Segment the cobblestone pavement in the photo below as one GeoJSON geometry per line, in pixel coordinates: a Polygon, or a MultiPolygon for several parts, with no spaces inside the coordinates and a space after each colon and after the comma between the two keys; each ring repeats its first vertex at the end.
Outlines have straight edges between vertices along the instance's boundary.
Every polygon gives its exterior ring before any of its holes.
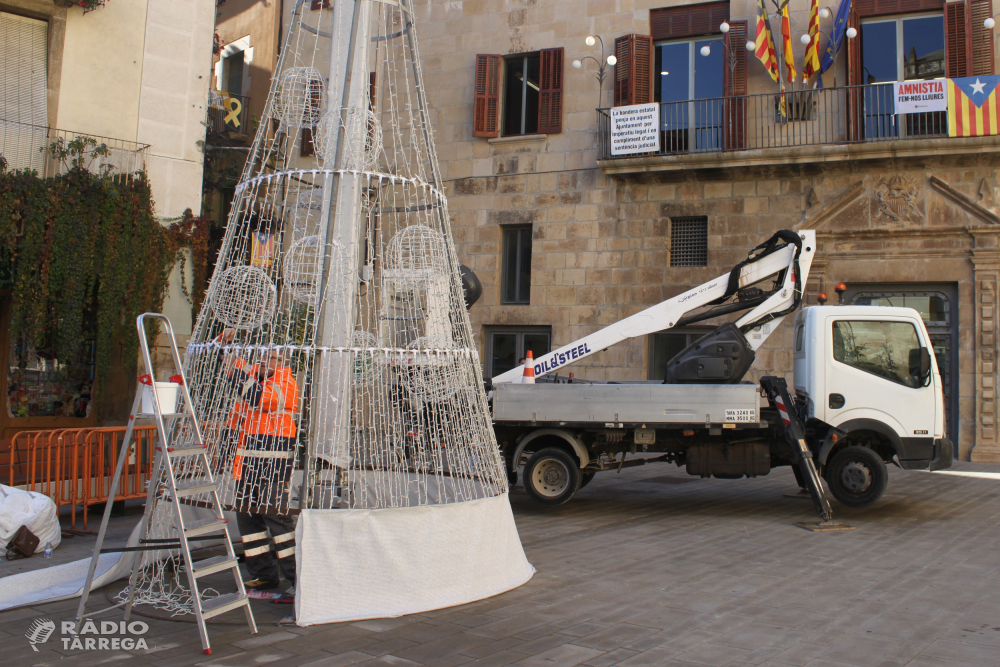
{"type": "MultiPolygon", "coordinates": [[[[855,512],[834,504],[837,517],[858,527],[850,532],[810,533],[793,525],[814,518],[811,502],[781,497],[795,486],[787,467],[760,479],[729,481],[692,479],[676,468],[661,464],[600,475],[575,499],[559,509],[539,508],[516,488],[511,501],[527,556],[539,571],[529,583],[506,594],[460,607],[399,618],[302,628],[276,625],[290,608],[262,602],[253,605],[261,633],[249,637],[237,613],[220,617],[232,624],[209,624],[214,656],[202,656],[193,624],[145,618],[150,651],[68,651],[55,638],[33,650],[23,635],[34,619],[43,616],[57,621],[73,617],[76,600],[0,613],[5,665],[252,665],[334,667],[349,665],[518,666],[769,665],[915,667],[1000,665],[1000,480],[892,470],[888,493],[873,509],[855,512]]],[[[1000,471],[1000,467],[965,463],[952,470],[1000,471]]]]}

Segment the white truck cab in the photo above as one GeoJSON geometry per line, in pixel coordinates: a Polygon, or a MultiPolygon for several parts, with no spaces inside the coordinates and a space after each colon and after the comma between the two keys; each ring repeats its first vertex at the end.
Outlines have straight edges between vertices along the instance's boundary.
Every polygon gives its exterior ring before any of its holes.
{"type": "MultiPolygon", "coordinates": [[[[850,440],[880,452],[885,460],[895,460],[903,468],[926,469],[932,460],[952,457],[952,444],[945,436],[943,387],[930,339],[919,313],[909,308],[843,305],[806,307],[796,314],[793,349],[794,388],[801,419],[822,421],[847,433],[850,440]]],[[[820,461],[826,461],[829,452],[821,452],[820,461]]]]}

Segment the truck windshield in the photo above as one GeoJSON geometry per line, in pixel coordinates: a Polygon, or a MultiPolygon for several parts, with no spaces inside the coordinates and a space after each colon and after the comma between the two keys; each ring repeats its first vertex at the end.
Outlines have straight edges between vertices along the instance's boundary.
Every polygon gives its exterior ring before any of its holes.
{"type": "Polygon", "coordinates": [[[910,351],[921,347],[915,327],[911,323],[875,321],[835,321],[833,325],[833,352],[835,360],[894,382],[910,387],[922,386],[918,368],[909,368],[910,351]]]}

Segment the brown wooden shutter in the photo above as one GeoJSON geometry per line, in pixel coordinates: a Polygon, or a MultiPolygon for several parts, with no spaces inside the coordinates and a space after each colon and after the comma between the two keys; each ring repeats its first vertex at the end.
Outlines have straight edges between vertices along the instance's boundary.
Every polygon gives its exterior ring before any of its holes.
{"type": "Polygon", "coordinates": [[[539,105],[538,118],[538,134],[560,133],[562,129],[562,109],[564,48],[542,49],[540,55],[539,105]]]}
{"type": "Polygon", "coordinates": [[[499,136],[499,83],[502,57],[498,55],[486,54],[478,54],[476,62],[474,108],[474,121],[473,136],[493,138],[499,136]]]}
{"type": "Polygon", "coordinates": [[[852,8],[856,10],[861,17],[879,16],[886,15],[927,11],[940,10],[944,5],[944,0],[854,0],[852,8]]]}
{"type": "Polygon", "coordinates": [[[992,31],[987,29],[982,25],[985,19],[992,17],[992,0],[969,0],[968,12],[970,19],[971,69],[970,76],[977,76],[984,75],[989,76],[994,74],[994,45],[992,31]]]}
{"type": "Polygon", "coordinates": [[[650,27],[651,35],[654,40],[675,39],[718,33],[720,24],[729,20],[730,12],[730,2],[719,2],[690,5],[685,5],[650,10],[650,27]]]}
{"type": "Polygon", "coordinates": [[[614,67],[614,106],[620,106],[653,102],[653,41],[651,36],[631,34],[615,39],[614,53],[618,61],[614,67]]]}
{"type": "Polygon", "coordinates": [[[860,141],[863,137],[862,127],[864,114],[863,108],[864,102],[864,94],[861,88],[863,71],[861,56],[861,50],[860,17],[857,10],[852,7],[848,17],[848,27],[859,31],[858,36],[853,39],[844,38],[847,42],[847,85],[853,88],[848,89],[847,97],[848,111],[848,141],[860,141]]]}
{"type": "Polygon", "coordinates": [[[310,9],[313,10],[317,10],[331,7],[330,6],[330,0],[311,0],[310,9]]]}
{"type": "Polygon", "coordinates": [[[969,76],[971,57],[971,44],[969,30],[969,13],[967,3],[963,1],[946,3],[944,8],[945,26],[945,64],[946,76],[950,78],[957,78],[969,76]]]}
{"type": "Polygon", "coordinates": [[[748,36],[748,21],[731,21],[730,31],[722,39],[727,50],[734,54],[735,62],[732,68],[724,58],[723,69],[724,95],[729,99],[724,100],[723,114],[724,132],[723,141],[725,150],[738,150],[746,148],[747,96],[747,52],[745,47],[748,36]]]}

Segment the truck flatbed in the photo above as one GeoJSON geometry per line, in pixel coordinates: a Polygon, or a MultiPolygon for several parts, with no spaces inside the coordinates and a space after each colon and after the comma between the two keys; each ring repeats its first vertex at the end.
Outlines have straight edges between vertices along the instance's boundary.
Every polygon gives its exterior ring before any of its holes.
{"type": "Polygon", "coordinates": [[[525,425],[594,426],[602,423],[605,428],[677,428],[685,426],[732,428],[752,428],[767,427],[767,422],[760,422],[761,404],[760,387],[755,384],[711,385],[674,385],[659,383],[640,382],[612,384],[499,384],[494,387],[493,418],[496,425],[525,425]]]}

